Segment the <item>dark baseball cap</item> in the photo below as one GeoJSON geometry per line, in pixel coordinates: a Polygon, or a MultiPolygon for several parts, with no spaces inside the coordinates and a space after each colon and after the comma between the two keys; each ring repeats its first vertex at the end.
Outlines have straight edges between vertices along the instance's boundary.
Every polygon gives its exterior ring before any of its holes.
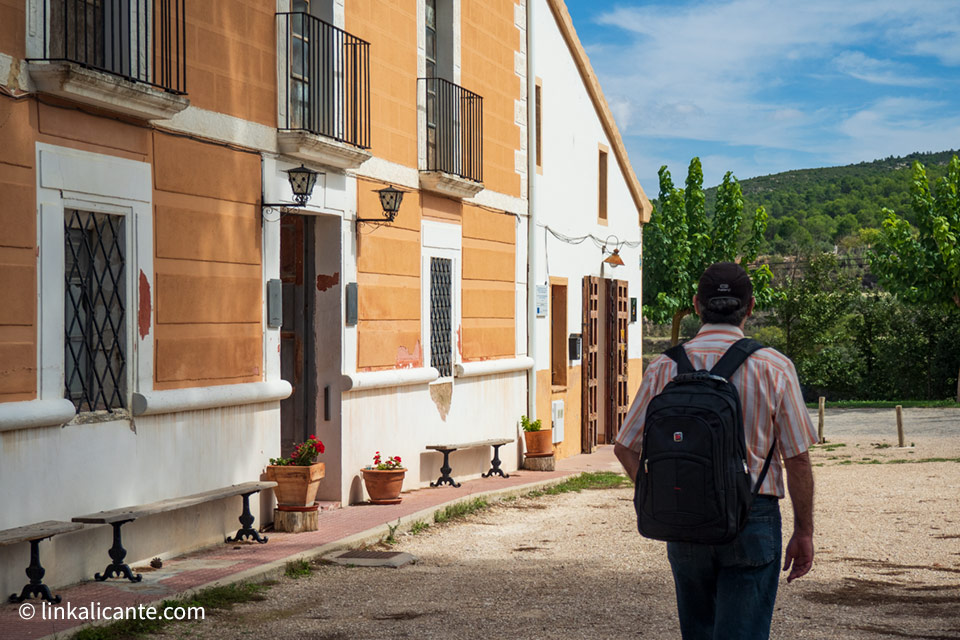
{"type": "Polygon", "coordinates": [[[699,281],[697,296],[701,305],[705,305],[711,300],[717,298],[734,298],[739,300],[742,307],[748,305],[753,295],[753,287],[749,276],[742,266],[733,262],[718,262],[707,268],[702,275],[699,281]]]}

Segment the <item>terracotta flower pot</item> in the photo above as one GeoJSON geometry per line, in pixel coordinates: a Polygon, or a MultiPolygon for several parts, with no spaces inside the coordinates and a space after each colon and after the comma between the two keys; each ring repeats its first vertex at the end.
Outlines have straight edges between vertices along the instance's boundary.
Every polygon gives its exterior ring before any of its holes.
{"type": "Polygon", "coordinates": [[[267,479],[278,483],[274,490],[279,506],[297,506],[304,507],[313,505],[316,499],[320,481],[325,476],[325,465],[321,461],[308,466],[280,466],[268,465],[266,471],[267,479]]]}
{"type": "Polygon", "coordinates": [[[370,502],[374,504],[396,504],[401,502],[400,494],[406,469],[385,470],[369,469],[362,469],[364,484],[367,492],[370,497],[370,502]]]}
{"type": "Polygon", "coordinates": [[[529,457],[546,456],[553,454],[552,429],[542,429],[537,431],[524,431],[525,447],[525,456],[529,457]]]}

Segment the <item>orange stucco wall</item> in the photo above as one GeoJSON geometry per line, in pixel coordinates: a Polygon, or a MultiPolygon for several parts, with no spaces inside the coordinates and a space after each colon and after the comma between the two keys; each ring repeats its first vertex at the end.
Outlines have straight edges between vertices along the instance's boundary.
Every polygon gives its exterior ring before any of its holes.
{"type": "Polygon", "coordinates": [[[270,126],[276,126],[277,118],[277,45],[275,4],[256,0],[204,0],[200,2],[186,2],[186,21],[187,91],[192,105],[270,126]]]}
{"type": "Polygon", "coordinates": [[[514,216],[498,213],[470,205],[463,205],[462,250],[462,320],[461,353],[464,361],[479,360],[501,357],[512,357],[515,353],[515,322],[516,230],[517,220],[514,216]]]}
{"type": "MultiPolygon", "coordinates": [[[[35,172],[34,147],[37,125],[36,103],[28,100],[16,101],[0,96],[0,192],[2,199],[0,206],[0,297],[4,304],[0,305],[0,402],[34,399],[37,392],[36,299],[37,273],[35,172]]],[[[0,3],[0,25],[13,12],[9,2],[0,3]]],[[[5,37],[6,27],[0,26],[0,39],[5,37]]]]}
{"type": "MultiPolygon", "coordinates": [[[[551,386],[551,373],[549,369],[537,371],[537,414],[546,428],[551,422],[551,403],[555,400],[565,400],[564,441],[555,445],[555,454],[558,459],[566,458],[580,453],[582,448],[582,366],[568,367],[567,387],[559,388],[551,386]]],[[[628,363],[628,386],[631,403],[642,380],[642,359],[631,359],[628,363]]]]}
{"type": "Polygon", "coordinates": [[[25,54],[25,11],[26,3],[22,0],[0,0],[0,51],[17,58],[23,58],[25,54]]]}
{"type": "MultiPolygon", "coordinates": [[[[420,294],[421,255],[420,247],[421,210],[418,191],[405,194],[398,216],[393,224],[381,227],[361,226],[357,244],[358,286],[358,343],[357,370],[371,370],[422,366],[420,294]]],[[[363,179],[357,179],[358,217],[373,218],[382,216],[382,208],[375,190],[387,185],[363,179]]]]}
{"type": "Polygon", "coordinates": [[[461,85],[483,97],[483,178],[485,187],[494,191],[520,197],[520,177],[516,171],[515,152],[521,148],[521,129],[517,124],[515,101],[522,97],[523,81],[515,72],[515,52],[519,51],[522,35],[515,23],[515,0],[463,0],[461,7],[461,85]]]}
{"type": "Polygon", "coordinates": [[[370,54],[371,152],[379,158],[411,167],[417,167],[417,2],[413,0],[349,0],[345,7],[345,29],[350,33],[371,43],[370,54]]]}
{"type": "Polygon", "coordinates": [[[262,377],[262,343],[261,228],[257,203],[260,193],[260,160],[258,155],[155,132],[152,137],[154,151],[155,271],[154,285],[155,315],[155,389],[165,389],[259,381],[262,377]]]}

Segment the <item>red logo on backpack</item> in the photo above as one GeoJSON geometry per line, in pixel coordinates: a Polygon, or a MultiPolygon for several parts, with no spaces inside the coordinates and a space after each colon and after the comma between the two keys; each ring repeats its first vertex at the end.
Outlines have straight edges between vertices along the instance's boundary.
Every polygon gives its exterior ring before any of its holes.
{"type": "Polygon", "coordinates": [[[683,440],[683,433],[681,432],[676,432],[673,434],[673,438],[675,442],[682,442],[683,440]]]}

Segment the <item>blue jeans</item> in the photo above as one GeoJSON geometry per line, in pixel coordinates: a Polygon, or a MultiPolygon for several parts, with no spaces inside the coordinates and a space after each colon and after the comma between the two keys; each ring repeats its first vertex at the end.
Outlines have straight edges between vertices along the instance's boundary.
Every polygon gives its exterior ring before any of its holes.
{"type": "Polygon", "coordinates": [[[668,543],[668,556],[674,576],[679,617],[683,640],[763,640],[768,639],[778,584],[782,546],[779,503],[775,497],[758,496],[752,505],[745,528],[733,542],[717,546],[685,543],[668,543]]]}

